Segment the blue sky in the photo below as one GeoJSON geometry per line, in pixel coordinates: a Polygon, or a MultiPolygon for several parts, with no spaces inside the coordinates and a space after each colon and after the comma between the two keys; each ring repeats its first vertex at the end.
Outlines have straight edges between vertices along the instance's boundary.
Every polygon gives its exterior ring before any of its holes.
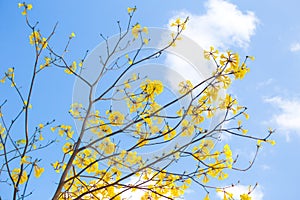
{"type": "MultiPolygon", "coordinates": [[[[250,118],[246,125],[250,134],[264,135],[269,127],[276,128],[276,133],[273,137],[277,143],[274,147],[265,145],[252,169],[245,173],[234,173],[227,183],[234,180],[241,180],[240,186],[237,190],[243,190],[244,185],[259,183],[254,200],[296,199],[298,194],[296,189],[300,175],[297,171],[297,162],[299,158],[300,132],[300,91],[299,87],[300,61],[300,15],[298,11],[300,4],[297,0],[285,0],[240,1],[210,0],[203,1],[189,0],[184,1],[174,0],[132,1],[116,0],[108,1],[104,3],[96,0],[86,1],[44,1],[32,0],[33,9],[30,13],[30,19],[39,21],[39,29],[44,33],[49,33],[56,22],[59,24],[53,41],[58,50],[62,48],[71,32],[75,32],[76,36],[70,46],[70,60],[82,58],[86,50],[91,50],[101,42],[100,33],[110,36],[118,32],[116,21],[120,20],[125,25],[127,21],[127,6],[134,6],[138,8],[134,20],[148,27],[166,27],[170,20],[180,16],[190,16],[190,21],[185,34],[204,47],[213,45],[223,50],[229,49],[239,52],[242,56],[254,55],[256,59],[250,65],[251,71],[244,80],[235,84],[230,92],[237,96],[241,104],[246,105],[249,109],[250,118]]],[[[0,73],[4,72],[9,67],[16,67],[16,81],[22,83],[25,92],[33,61],[33,50],[29,44],[28,39],[30,31],[25,25],[25,20],[17,6],[18,1],[1,0],[0,4],[1,12],[0,40],[1,54],[0,73]]],[[[35,89],[32,113],[36,116],[32,120],[32,124],[54,119],[60,122],[73,123],[67,112],[72,99],[72,90],[74,79],[62,73],[57,69],[52,69],[41,75],[39,82],[35,89]]],[[[32,199],[48,199],[51,195],[55,186],[56,173],[46,172],[40,180],[42,184],[35,182],[36,186],[32,199]]],[[[237,152],[247,160],[253,154],[254,146],[246,146],[231,138],[227,138],[228,142],[233,144],[237,152]]],[[[7,86],[0,86],[0,100],[9,99],[13,99],[12,90],[7,86]]],[[[204,195],[200,188],[192,187],[186,196],[186,200],[198,199],[197,194],[204,195]]],[[[53,154],[45,157],[43,163],[52,162],[55,155],[55,149],[60,148],[59,144],[50,148],[53,154]]],[[[10,100],[7,106],[7,116],[14,115],[14,105],[19,102],[10,100]]],[[[0,192],[3,199],[8,199],[9,195],[1,187],[0,192]]],[[[48,155],[48,150],[41,153],[48,155]]]]}

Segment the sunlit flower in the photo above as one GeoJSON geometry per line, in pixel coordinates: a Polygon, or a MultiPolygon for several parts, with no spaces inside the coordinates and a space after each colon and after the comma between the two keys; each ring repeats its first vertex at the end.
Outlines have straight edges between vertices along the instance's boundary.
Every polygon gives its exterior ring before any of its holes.
{"type": "MultiPolygon", "coordinates": [[[[20,168],[16,168],[12,170],[11,175],[12,178],[15,183],[18,181],[20,174],[21,170],[20,168]]],[[[27,172],[24,170],[23,170],[19,183],[21,184],[25,184],[23,183],[27,182],[28,178],[27,172]]]]}
{"type": "Polygon", "coordinates": [[[76,36],[74,32],[73,32],[69,35],[69,39],[71,39],[75,37],[76,36]]]}
{"type": "Polygon", "coordinates": [[[194,131],[194,126],[188,122],[188,121],[184,119],[184,121],[183,119],[181,124],[182,128],[182,136],[191,136],[194,131]]]}
{"type": "Polygon", "coordinates": [[[143,29],[139,23],[137,23],[137,24],[133,26],[132,31],[132,35],[133,35],[135,39],[137,39],[140,33],[143,32],[146,34],[148,34],[148,29],[147,27],[143,27],[143,29]]]}
{"type": "Polygon", "coordinates": [[[34,176],[37,178],[39,178],[44,171],[44,168],[40,167],[36,164],[34,164],[34,176]]]}
{"type": "Polygon", "coordinates": [[[129,14],[136,11],[138,9],[135,7],[129,7],[128,6],[127,11],[129,14]]]}
{"type": "Polygon", "coordinates": [[[248,195],[250,194],[241,194],[240,196],[240,200],[251,200],[252,198],[248,195]]]}
{"type": "Polygon", "coordinates": [[[66,154],[67,153],[71,154],[73,150],[73,144],[69,142],[65,143],[66,144],[62,147],[62,151],[66,154]]]}
{"type": "Polygon", "coordinates": [[[188,80],[184,81],[186,82],[183,81],[179,83],[179,89],[180,87],[179,92],[181,94],[185,94],[189,92],[190,92],[190,91],[193,87],[192,83],[188,80]]]}
{"type": "Polygon", "coordinates": [[[209,60],[211,56],[212,57],[214,58],[212,59],[216,59],[218,55],[219,51],[214,49],[214,48],[215,47],[211,46],[209,51],[205,50],[204,51],[204,57],[209,60]]]}
{"type": "Polygon", "coordinates": [[[32,8],[32,4],[18,3],[18,6],[19,8],[24,7],[24,10],[22,11],[22,15],[26,15],[27,14],[27,10],[31,10],[32,8]]]}
{"type": "Polygon", "coordinates": [[[186,27],[186,22],[182,22],[180,18],[178,18],[173,22],[171,23],[171,27],[177,27],[182,29],[183,31],[186,27]]]}
{"type": "Polygon", "coordinates": [[[124,115],[118,111],[114,111],[110,113],[108,118],[111,124],[114,126],[122,125],[124,120],[124,115]]]}
{"type": "Polygon", "coordinates": [[[70,67],[65,69],[64,72],[68,74],[72,74],[76,72],[77,66],[77,65],[76,61],[73,61],[71,66],[70,67]]]}

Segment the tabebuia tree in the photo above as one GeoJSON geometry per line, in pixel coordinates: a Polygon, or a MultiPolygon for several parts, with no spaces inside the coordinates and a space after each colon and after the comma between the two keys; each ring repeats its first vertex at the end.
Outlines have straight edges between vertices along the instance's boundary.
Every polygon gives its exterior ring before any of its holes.
{"type": "MultiPolygon", "coordinates": [[[[233,81],[241,80],[249,71],[247,62],[254,59],[251,55],[241,59],[238,53],[229,51],[220,53],[212,47],[208,50],[195,51],[194,43],[190,44],[188,39],[182,33],[188,24],[188,19],[178,19],[170,24],[171,29],[150,29],[132,21],[136,8],[127,8],[129,23],[124,27],[118,22],[119,33],[111,38],[101,36],[104,42],[91,53],[87,52],[83,58],[76,61],[67,59],[69,45],[76,36],[72,31],[62,52],[55,51],[51,43],[56,27],[47,35],[38,29],[38,24],[31,22],[27,14],[32,8],[32,4],[18,3],[26,20],[26,24],[30,31],[29,42],[33,49],[35,58],[33,66],[23,66],[33,71],[27,91],[22,84],[15,81],[19,75],[16,68],[10,68],[2,74],[1,83],[11,85],[11,92],[15,91],[15,97],[21,104],[15,106],[19,112],[11,119],[6,118],[5,108],[8,101],[2,94],[0,109],[1,122],[0,127],[1,184],[9,184],[12,199],[30,199],[31,191],[29,185],[33,184],[32,180],[44,175],[46,170],[52,170],[58,173],[60,178],[56,183],[52,199],[130,199],[181,199],[192,183],[198,186],[199,199],[208,200],[211,192],[224,192],[224,199],[233,199],[233,195],[225,189],[236,184],[223,187],[221,181],[227,178],[233,170],[245,171],[252,166],[262,142],[276,143],[269,138],[274,131],[270,130],[264,137],[257,137],[248,133],[242,122],[248,119],[247,108],[239,103],[235,97],[226,92],[233,81]],[[61,69],[61,73],[65,73],[76,78],[74,93],[69,112],[74,121],[73,125],[51,120],[32,125],[31,103],[39,75],[55,68],[61,69]],[[177,53],[182,50],[188,53],[189,61],[206,66],[201,78],[193,77],[189,80],[175,73],[172,67],[163,67],[156,63],[164,61],[170,52],[177,53]],[[256,153],[246,170],[235,166],[239,161],[238,157],[231,149],[230,144],[221,143],[222,135],[232,135],[256,143],[256,153]],[[55,152],[58,158],[51,163],[43,163],[44,153],[53,143],[62,143],[62,149],[55,152]],[[51,140],[44,135],[57,134],[60,140],[51,140]]],[[[240,195],[240,199],[249,200],[255,187],[249,187],[248,193],[240,195]]]]}

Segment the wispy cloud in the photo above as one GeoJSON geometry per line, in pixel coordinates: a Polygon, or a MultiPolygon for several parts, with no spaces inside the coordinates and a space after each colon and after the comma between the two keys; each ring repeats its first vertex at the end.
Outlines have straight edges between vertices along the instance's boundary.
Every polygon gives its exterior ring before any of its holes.
{"type": "Polygon", "coordinates": [[[199,15],[183,11],[176,14],[171,20],[179,16],[184,17],[189,16],[190,18],[187,28],[184,33],[185,34],[190,37],[203,47],[207,48],[211,45],[215,46],[219,48],[228,48],[234,46],[242,47],[243,48],[247,48],[250,42],[251,38],[255,33],[256,27],[259,21],[254,12],[248,11],[242,12],[236,5],[224,0],[209,0],[205,3],[206,11],[203,15],[199,15]]]}
{"type": "Polygon", "coordinates": [[[278,127],[279,131],[283,133],[287,136],[287,140],[289,140],[291,134],[298,134],[300,137],[300,99],[287,99],[277,96],[276,97],[270,98],[266,98],[265,101],[271,104],[276,108],[278,109],[278,113],[274,114],[271,119],[270,121],[274,123],[274,125],[278,127]]]}
{"type": "MultiPolygon", "coordinates": [[[[207,49],[212,45],[221,50],[226,50],[232,47],[238,47],[247,48],[251,40],[251,38],[255,33],[256,27],[259,21],[254,12],[248,11],[241,11],[236,5],[225,0],[207,0],[205,3],[205,10],[203,14],[198,14],[182,11],[175,12],[174,16],[168,21],[173,22],[177,17],[184,18],[188,16],[190,19],[185,30],[184,30],[183,34],[192,40],[194,44],[188,46],[183,44],[192,41],[184,39],[176,44],[179,46],[181,44],[183,47],[176,47],[182,49],[184,48],[185,54],[191,54],[193,58],[197,57],[201,57],[201,48],[196,49],[191,47],[196,44],[206,49],[207,49]]],[[[182,61],[179,53],[173,55],[169,54],[166,58],[165,63],[168,66],[174,71],[181,75],[185,79],[191,80],[193,84],[197,83],[204,78],[208,78],[214,69],[213,67],[209,67],[206,61],[200,60],[195,61],[193,60],[188,60],[182,61]],[[192,63],[196,68],[191,67],[192,63]]],[[[178,87],[178,83],[171,83],[176,87],[178,87]]],[[[174,81],[173,82],[179,81],[173,77],[174,81]]]]}
{"type": "Polygon", "coordinates": [[[290,50],[291,52],[295,52],[300,51],[300,42],[295,42],[297,43],[292,43],[290,46],[290,50]]]}
{"type": "MultiPolygon", "coordinates": [[[[232,194],[233,194],[233,199],[240,199],[240,195],[243,194],[250,192],[248,186],[240,185],[236,185],[238,186],[231,187],[225,190],[228,192],[232,194]]],[[[252,200],[262,200],[264,195],[260,186],[257,186],[254,191],[252,191],[250,195],[252,198],[252,200]]],[[[220,199],[223,199],[224,195],[224,193],[222,192],[218,192],[217,194],[220,199]]]]}
{"type": "Polygon", "coordinates": [[[259,82],[256,87],[256,89],[258,89],[263,88],[272,84],[273,82],[274,84],[274,79],[272,78],[270,78],[262,82],[259,82]]]}

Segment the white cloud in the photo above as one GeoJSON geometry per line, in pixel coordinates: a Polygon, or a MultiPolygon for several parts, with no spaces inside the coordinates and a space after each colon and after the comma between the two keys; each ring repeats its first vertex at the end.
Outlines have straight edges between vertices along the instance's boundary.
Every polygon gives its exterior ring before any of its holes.
{"type": "Polygon", "coordinates": [[[278,97],[269,98],[265,99],[265,102],[267,102],[279,109],[278,113],[273,115],[271,119],[271,122],[278,126],[279,131],[286,134],[287,138],[288,141],[290,137],[290,134],[298,134],[300,137],[300,99],[286,99],[276,96],[278,97]]]}
{"type": "Polygon", "coordinates": [[[233,4],[224,0],[209,0],[205,3],[206,11],[204,15],[198,15],[183,11],[177,14],[170,20],[173,20],[178,17],[184,17],[189,16],[190,20],[184,33],[185,34],[193,39],[205,48],[207,48],[212,45],[219,48],[228,48],[234,46],[245,48],[249,45],[250,40],[254,33],[259,20],[252,11],[241,12],[235,4],[233,4]]]}
{"type": "MultiPolygon", "coordinates": [[[[236,185],[236,186],[226,189],[226,191],[233,194],[233,199],[240,199],[240,195],[243,194],[248,193],[249,189],[249,187],[248,186],[240,185],[236,185]]],[[[264,195],[260,186],[258,186],[250,193],[252,194],[248,195],[252,197],[252,200],[262,200],[264,195]]],[[[220,199],[223,199],[224,193],[222,192],[218,192],[217,194],[220,199]]]]}
{"type": "Polygon", "coordinates": [[[200,47],[207,49],[212,45],[221,50],[226,50],[232,47],[238,47],[247,48],[250,42],[251,36],[253,36],[259,20],[258,19],[253,12],[249,11],[244,12],[238,9],[236,5],[224,0],[207,0],[205,3],[205,13],[198,15],[185,11],[177,12],[169,21],[169,25],[178,18],[186,18],[188,15],[190,19],[185,30],[182,33],[189,38],[184,37],[181,41],[176,42],[176,48],[169,48],[172,50],[176,49],[176,54],[172,55],[168,54],[165,61],[165,65],[169,66],[174,71],[181,75],[179,76],[167,75],[167,76],[172,76],[173,81],[171,83],[173,89],[178,89],[178,83],[183,78],[186,80],[191,80],[192,84],[196,84],[211,76],[211,72],[215,70],[215,65],[212,63],[208,63],[203,57],[203,51],[200,47]],[[181,60],[183,55],[186,60],[181,60]]]}
{"type": "MultiPolygon", "coordinates": [[[[185,79],[191,80],[194,84],[198,83],[202,80],[211,76],[212,71],[214,71],[214,64],[206,62],[202,55],[203,51],[199,46],[207,49],[212,45],[217,48],[226,49],[226,50],[233,46],[238,47],[247,48],[251,38],[254,34],[258,20],[254,13],[249,11],[244,12],[238,9],[236,5],[226,1],[227,0],[207,0],[205,3],[205,10],[204,14],[200,15],[195,14],[184,11],[178,12],[169,20],[169,25],[179,17],[182,18],[189,16],[190,19],[185,30],[183,32],[184,35],[190,38],[183,37],[183,40],[176,42],[177,46],[171,49],[176,49],[176,54],[172,55],[168,54],[166,58],[165,64],[171,68],[171,69],[179,74],[185,79]],[[185,56],[186,61],[181,60],[181,55],[185,56]],[[195,68],[191,67],[191,63],[195,68]],[[202,58],[197,60],[198,57],[202,58]]],[[[180,81],[173,77],[174,80],[171,84],[178,88],[178,83],[174,83],[180,81]]]]}
{"type": "Polygon", "coordinates": [[[270,85],[274,83],[274,79],[270,78],[265,81],[258,83],[256,89],[264,88],[265,87],[270,85]]]}
{"type": "Polygon", "coordinates": [[[272,168],[268,165],[266,164],[262,164],[264,165],[261,165],[261,168],[265,171],[270,170],[272,168]]]}
{"type": "Polygon", "coordinates": [[[291,44],[290,49],[291,53],[292,52],[300,51],[300,43],[298,42],[296,43],[291,44]]]}

